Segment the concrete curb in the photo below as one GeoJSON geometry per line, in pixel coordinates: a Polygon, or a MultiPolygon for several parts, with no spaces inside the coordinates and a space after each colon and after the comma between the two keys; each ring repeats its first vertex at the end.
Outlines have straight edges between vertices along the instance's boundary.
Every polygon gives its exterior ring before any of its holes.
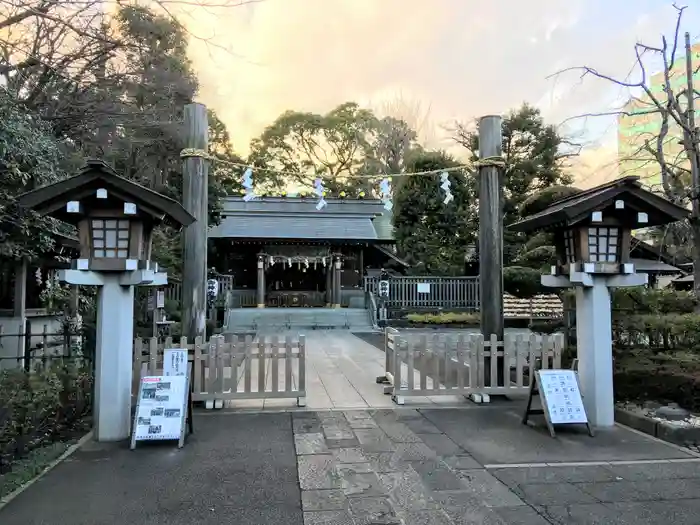
{"type": "MultiPolygon", "coordinates": [[[[692,457],[700,458],[700,454],[685,447],[665,440],[655,436],[648,433],[626,425],[616,421],[614,425],[622,427],[634,433],[644,436],[649,439],[656,441],[679,451],[687,454],[692,457]]],[[[666,460],[669,461],[675,461],[673,460],[666,460]]]]}
{"type": "Polygon", "coordinates": [[[93,432],[92,430],[86,434],[76,443],[72,445],[62,454],[58,458],[54,460],[37,475],[32,479],[22,485],[9,494],[1,498],[0,499],[0,511],[14,499],[40,479],[63,461],[74,453],[83,445],[93,437],[93,432]]]}
{"type": "Polygon", "coordinates": [[[648,417],[622,408],[616,407],[615,412],[615,422],[636,430],[665,442],[674,444],[683,447],[688,443],[696,443],[700,442],[700,428],[679,427],[666,423],[662,421],[658,421],[648,417]]]}

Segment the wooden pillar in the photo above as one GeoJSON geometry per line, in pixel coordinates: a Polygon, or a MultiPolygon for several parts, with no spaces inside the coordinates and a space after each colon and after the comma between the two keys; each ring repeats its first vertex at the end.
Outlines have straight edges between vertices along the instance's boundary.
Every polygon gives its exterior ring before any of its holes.
{"type": "Polygon", "coordinates": [[[14,297],[13,306],[13,316],[24,319],[26,315],[26,288],[27,284],[28,262],[25,257],[22,261],[16,264],[15,269],[14,297]]]}
{"type": "Polygon", "coordinates": [[[358,267],[357,269],[359,273],[360,286],[364,291],[364,247],[360,245],[358,253],[358,267]]]}
{"type": "Polygon", "coordinates": [[[197,336],[206,337],[207,236],[208,232],[208,162],[205,157],[208,151],[208,120],[206,107],[200,103],[186,104],[184,110],[185,147],[192,150],[192,156],[186,156],[183,161],[183,207],[194,216],[196,221],[184,230],[182,294],[182,333],[191,340],[197,336]]]}
{"type": "MultiPolygon", "coordinates": [[[[483,163],[479,168],[479,221],[480,303],[481,331],[487,341],[494,333],[499,341],[503,341],[504,333],[503,306],[503,236],[502,191],[500,169],[497,164],[502,155],[502,120],[500,116],[484,116],[479,121],[479,156],[483,163]]],[[[485,386],[490,386],[490,358],[484,360],[485,386]]],[[[503,385],[503,373],[502,358],[498,358],[498,387],[503,385]]]]}
{"type": "MultiPolygon", "coordinates": [[[[17,345],[16,350],[16,356],[19,357],[24,353],[26,358],[31,340],[31,323],[27,322],[26,313],[26,293],[28,266],[28,262],[25,257],[20,262],[15,265],[15,276],[13,306],[13,316],[16,320],[18,324],[18,329],[16,333],[20,334],[15,340],[17,345]]],[[[24,363],[25,369],[29,369],[30,362],[27,358],[24,363]]]]}
{"type": "Polygon", "coordinates": [[[336,256],[333,267],[334,281],[334,291],[333,308],[341,308],[341,256],[336,256]]]}
{"type": "Polygon", "coordinates": [[[334,271],[333,261],[332,258],[330,264],[325,268],[326,274],[326,286],[325,295],[326,307],[332,307],[333,303],[334,285],[334,281],[333,277],[334,271]]]}
{"type": "Polygon", "coordinates": [[[260,308],[265,308],[265,285],[266,287],[265,278],[265,270],[264,257],[261,255],[259,255],[257,261],[257,307],[260,308]]]}

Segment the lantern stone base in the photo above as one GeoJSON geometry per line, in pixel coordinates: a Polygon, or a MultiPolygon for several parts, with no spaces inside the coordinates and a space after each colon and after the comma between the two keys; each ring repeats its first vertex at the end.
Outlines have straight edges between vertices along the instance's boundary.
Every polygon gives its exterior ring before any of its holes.
{"type": "Polygon", "coordinates": [[[590,423],[598,428],[614,427],[615,406],[614,402],[610,288],[646,285],[647,274],[599,275],[572,271],[569,276],[543,275],[541,281],[543,286],[554,287],[576,287],[577,348],[579,363],[579,378],[583,400],[590,423]]]}
{"type": "Polygon", "coordinates": [[[94,417],[95,437],[97,441],[104,442],[125,440],[129,438],[131,422],[131,399],[133,356],[133,332],[134,286],[143,285],[161,286],[167,283],[167,274],[146,270],[139,270],[122,273],[103,273],[75,270],[63,270],[58,274],[61,280],[70,284],[88,286],[99,286],[97,310],[94,417]]]}

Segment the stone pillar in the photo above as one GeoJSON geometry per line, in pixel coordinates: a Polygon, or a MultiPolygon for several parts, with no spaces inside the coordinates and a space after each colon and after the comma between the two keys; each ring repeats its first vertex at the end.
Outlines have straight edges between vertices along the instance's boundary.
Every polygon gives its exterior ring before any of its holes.
{"type": "Polygon", "coordinates": [[[582,398],[588,419],[593,426],[601,428],[610,428],[614,426],[614,412],[613,369],[610,288],[616,288],[643,285],[647,283],[647,275],[634,273],[613,275],[589,274],[585,272],[573,272],[568,276],[543,275],[541,279],[542,285],[552,287],[575,287],[576,295],[576,322],[578,373],[582,398]]]}
{"type": "Polygon", "coordinates": [[[326,307],[328,308],[332,307],[333,303],[334,286],[333,271],[333,261],[331,260],[330,264],[325,268],[326,276],[326,284],[325,297],[326,307]]]}
{"type": "Polygon", "coordinates": [[[265,308],[265,275],[264,260],[263,256],[258,256],[257,265],[257,308],[265,308]]]}
{"type": "Polygon", "coordinates": [[[597,427],[614,427],[613,363],[612,354],[610,293],[605,278],[593,277],[593,287],[576,287],[576,321],[578,342],[577,349],[579,364],[578,369],[584,405],[590,422],[597,427]]]}
{"type": "Polygon", "coordinates": [[[100,442],[125,440],[129,438],[131,424],[131,400],[133,357],[133,333],[134,287],[121,285],[120,280],[121,276],[118,272],[112,275],[106,273],[102,276],[103,284],[98,290],[96,338],[95,387],[95,439],[100,442]]]}
{"type": "Polygon", "coordinates": [[[334,291],[333,308],[341,308],[341,257],[339,256],[335,258],[334,265],[334,272],[333,270],[334,278],[334,291]]]}

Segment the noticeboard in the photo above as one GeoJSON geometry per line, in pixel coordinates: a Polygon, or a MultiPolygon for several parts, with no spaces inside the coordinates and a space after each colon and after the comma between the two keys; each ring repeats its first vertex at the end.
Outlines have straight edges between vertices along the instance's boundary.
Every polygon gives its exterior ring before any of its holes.
{"type": "Polygon", "coordinates": [[[576,375],[573,370],[539,370],[538,374],[540,383],[540,395],[544,400],[543,406],[547,409],[550,421],[554,425],[575,423],[584,424],[588,422],[576,375]]]}
{"type": "Polygon", "coordinates": [[[589,435],[593,436],[593,432],[588,421],[579,386],[577,374],[574,370],[560,369],[542,369],[536,371],[534,379],[531,384],[530,394],[522,423],[527,424],[530,415],[543,415],[551,436],[555,437],[554,425],[582,424],[586,425],[589,435]],[[541,409],[532,409],[533,397],[539,395],[542,407],[541,409]]]}
{"type": "Polygon", "coordinates": [[[431,283],[427,282],[422,282],[417,284],[417,293],[420,294],[430,294],[431,292],[431,283]]]}
{"type": "Polygon", "coordinates": [[[186,376],[188,367],[188,354],[186,349],[173,348],[175,349],[164,349],[163,370],[163,376],[186,376]]]}
{"type": "Polygon", "coordinates": [[[191,417],[189,406],[189,374],[175,376],[143,376],[140,381],[137,404],[132,429],[131,446],[133,450],[137,441],[178,440],[178,448],[184,444],[186,418],[191,417]]]}

